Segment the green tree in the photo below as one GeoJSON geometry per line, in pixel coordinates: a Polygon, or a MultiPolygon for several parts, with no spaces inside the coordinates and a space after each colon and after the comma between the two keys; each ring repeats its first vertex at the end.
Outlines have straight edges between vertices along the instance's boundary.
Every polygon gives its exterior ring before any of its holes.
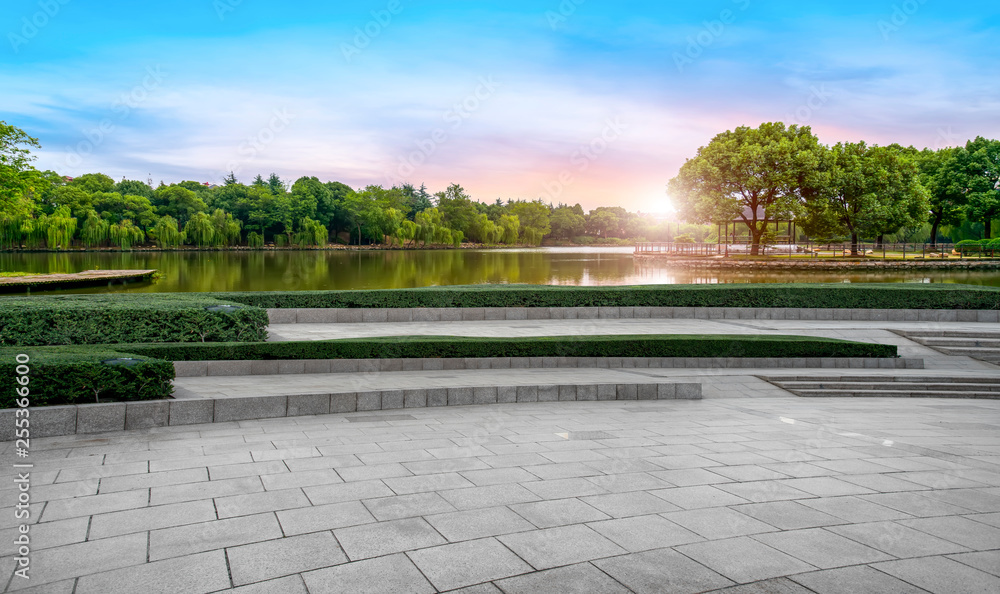
{"type": "Polygon", "coordinates": [[[919,170],[914,160],[898,144],[882,147],[856,143],[839,143],[830,149],[822,165],[825,186],[817,200],[809,201],[810,216],[804,228],[813,235],[819,230],[844,232],[851,237],[852,254],[857,254],[859,239],[862,235],[876,237],[895,232],[905,226],[926,222],[929,205],[926,191],[919,181],[919,170]]]}
{"type": "Polygon", "coordinates": [[[932,246],[936,245],[940,227],[959,225],[965,216],[964,208],[968,201],[965,191],[964,185],[957,174],[957,155],[963,148],[946,148],[939,150],[924,149],[918,156],[917,163],[920,170],[920,182],[928,192],[931,228],[930,239],[932,246]]]}
{"type": "Polygon", "coordinates": [[[267,181],[267,184],[273,195],[280,195],[287,192],[286,184],[284,183],[276,173],[271,173],[267,181]]]}
{"type": "Polygon", "coordinates": [[[234,219],[232,214],[224,212],[222,209],[216,209],[211,216],[212,225],[214,230],[213,241],[215,246],[233,246],[239,243],[241,236],[241,221],[234,219]]]}
{"type": "Polygon", "coordinates": [[[984,226],[984,238],[992,238],[992,221],[1000,216],[1000,140],[990,140],[978,136],[975,140],[969,141],[964,149],[958,153],[957,164],[960,177],[964,182],[967,203],[966,212],[970,220],[982,222],[984,226]]]}
{"type": "Polygon", "coordinates": [[[38,139],[29,136],[22,130],[0,120],[0,221],[7,221],[13,226],[15,221],[32,215],[34,208],[33,198],[38,189],[45,181],[30,164],[35,158],[30,152],[30,148],[41,148],[38,139]]]}
{"type": "Polygon", "coordinates": [[[779,123],[766,123],[755,129],[744,127],[718,134],[707,146],[701,147],[695,157],[685,162],[677,176],[669,181],[668,191],[684,218],[691,222],[713,223],[723,221],[741,220],[747,227],[751,237],[751,254],[758,255],[762,239],[771,224],[780,219],[788,219],[801,212],[803,203],[815,195],[817,184],[822,181],[816,177],[824,149],[809,127],[789,126],[779,123]]]}
{"type": "Polygon", "coordinates": [[[112,243],[118,246],[123,250],[128,251],[134,246],[142,243],[145,238],[145,234],[142,229],[134,225],[131,220],[126,219],[110,226],[108,234],[112,243]]]}
{"type": "Polygon", "coordinates": [[[77,177],[70,181],[69,185],[77,187],[88,193],[107,192],[113,192],[115,188],[115,182],[111,177],[100,173],[89,173],[77,177]]]}
{"type": "Polygon", "coordinates": [[[497,223],[500,233],[499,241],[505,244],[515,244],[518,242],[520,227],[520,223],[519,218],[515,215],[501,215],[497,223]]]}
{"type": "Polygon", "coordinates": [[[409,208],[406,214],[407,218],[412,221],[415,217],[417,213],[433,207],[433,203],[431,199],[431,195],[427,192],[426,185],[422,184],[418,190],[411,184],[406,183],[400,187],[400,191],[406,199],[406,203],[409,208]]]}
{"type": "Polygon", "coordinates": [[[474,227],[479,212],[462,186],[452,183],[445,191],[436,193],[437,203],[437,208],[443,216],[445,225],[449,228],[462,231],[465,236],[470,236],[470,232],[474,227]]]}
{"type": "Polygon", "coordinates": [[[152,234],[155,238],[156,245],[160,248],[175,248],[181,245],[185,241],[186,237],[185,233],[179,230],[178,224],[177,220],[168,215],[160,218],[153,229],[152,234]]]}
{"type": "Polygon", "coordinates": [[[194,191],[175,185],[162,186],[154,191],[154,195],[151,201],[155,208],[158,215],[163,216],[171,216],[178,220],[178,224],[183,226],[195,213],[205,213],[208,209],[207,205],[194,191]]]}
{"type": "Polygon", "coordinates": [[[134,195],[128,195],[124,196],[115,192],[101,192],[90,195],[92,207],[101,214],[103,218],[113,222],[119,222],[125,219],[129,219],[144,229],[151,229],[159,219],[150,200],[142,196],[134,195]]]}
{"type": "Polygon", "coordinates": [[[542,200],[529,201],[519,201],[512,203],[509,207],[509,212],[518,218],[521,231],[522,242],[528,245],[540,245],[543,237],[551,232],[549,208],[542,200]]]}
{"type": "Polygon", "coordinates": [[[140,196],[148,199],[153,197],[153,189],[144,182],[136,180],[123,180],[115,184],[113,191],[124,196],[131,195],[140,196]]]}
{"type": "Polygon", "coordinates": [[[102,218],[95,210],[86,211],[85,221],[80,229],[80,236],[85,246],[89,248],[99,246],[109,239],[110,223],[102,218]]]}
{"type": "Polygon", "coordinates": [[[554,209],[550,217],[550,223],[553,237],[568,239],[584,234],[586,220],[582,213],[582,207],[579,215],[573,207],[561,205],[554,209]]]}
{"type": "Polygon", "coordinates": [[[184,226],[184,233],[187,239],[191,241],[199,247],[206,247],[214,245],[216,231],[211,217],[203,212],[196,212],[190,218],[184,226]]]}

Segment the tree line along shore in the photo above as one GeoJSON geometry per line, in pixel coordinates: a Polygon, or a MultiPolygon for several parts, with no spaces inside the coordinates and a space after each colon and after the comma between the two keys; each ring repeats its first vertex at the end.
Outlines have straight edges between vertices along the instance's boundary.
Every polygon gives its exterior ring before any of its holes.
{"type": "Polygon", "coordinates": [[[302,177],[290,183],[273,173],[242,184],[232,173],[219,185],[188,181],[152,187],[152,183],[91,173],[72,178],[34,168],[31,148],[40,148],[39,142],[20,129],[0,121],[0,249],[132,249],[318,247],[344,245],[396,248],[526,245],[630,245],[636,241],[717,242],[719,222],[735,222],[740,231],[725,239],[750,243],[754,251],[774,240],[780,221],[795,220],[804,237],[824,241],[876,239],[890,241],[929,242],[990,239],[993,219],[1000,217],[1000,141],[977,138],[964,147],[920,150],[899,145],[869,146],[862,142],[823,146],[809,128],[773,123],[721,133],[686,162],[667,189],[686,224],[664,221],[619,207],[601,207],[585,212],[582,206],[497,198],[492,204],[475,200],[457,183],[433,194],[423,185],[404,184],[389,188],[373,185],[355,189],[341,182],[302,177]]]}

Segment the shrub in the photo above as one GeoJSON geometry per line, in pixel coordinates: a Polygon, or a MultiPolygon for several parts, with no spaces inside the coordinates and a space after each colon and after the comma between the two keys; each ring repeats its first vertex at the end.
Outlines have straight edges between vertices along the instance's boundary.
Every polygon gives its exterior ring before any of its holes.
{"type": "Polygon", "coordinates": [[[380,290],[269,292],[245,293],[212,293],[203,295],[264,308],[404,308],[427,307],[586,307],[609,306],[642,307],[734,307],[791,308],[944,309],[1000,309],[1000,288],[946,284],[850,284],[754,284],[625,286],[605,287],[574,287],[531,285],[479,285],[380,290]]]}
{"type": "MultiPolygon", "coordinates": [[[[172,391],[171,381],[175,376],[172,362],[120,353],[114,350],[73,347],[43,347],[39,348],[0,348],[0,376],[13,379],[18,365],[15,357],[20,354],[29,355],[28,396],[31,407],[52,405],[118,401],[135,401],[168,398],[172,391]],[[130,357],[140,361],[133,364],[110,364],[105,361],[130,357]]],[[[0,408],[14,408],[19,395],[16,390],[20,385],[13,381],[6,381],[0,389],[0,408]]]]}
{"type": "Polygon", "coordinates": [[[962,240],[955,244],[955,250],[963,254],[978,253],[982,250],[982,243],[978,240],[962,240]]]}
{"type": "Polygon", "coordinates": [[[245,343],[154,344],[130,345],[121,349],[142,355],[175,361],[234,360],[357,359],[501,357],[846,357],[895,357],[898,349],[892,345],[869,344],[822,338],[770,335],[762,336],[696,335],[615,335],[608,336],[500,337],[419,336],[347,339],[324,341],[245,343]]]}
{"type": "Polygon", "coordinates": [[[241,306],[233,311],[211,311],[207,308],[225,305],[226,301],[187,294],[135,294],[131,295],[83,295],[8,297],[0,299],[0,345],[14,346],[31,345],[107,344],[145,342],[239,341],[261,341],[266,339],[267,314],[264,310],[254,307],[241,306]]]}
{"type": "Polygon", "coordinates": [[[261,249],[264,245],[264,239],[262,235],[256,232],[250,232],[247,237],[247,243],[249,248],[256,249],[261,249]]]}

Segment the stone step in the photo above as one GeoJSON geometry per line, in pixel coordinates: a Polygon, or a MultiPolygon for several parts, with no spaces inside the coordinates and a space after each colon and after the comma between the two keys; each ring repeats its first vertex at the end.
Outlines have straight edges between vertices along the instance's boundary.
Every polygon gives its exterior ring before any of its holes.
{"type": "Polygon", "coordinates": [[[771,382],[782,388],[790,391],[813,390],[856,390],[921,391],[989,392],[1000,392],[1000,384],[962,383],[919,383],[897,382],[848,382],[826,381],[804,382],[777,382],[771,382]]]}
{"type": "Polygon", "coordinates": [[[847,375],[835,376],[810,375],[806,376],[761,376],[765,381],[786,383],[795,382],[858,382],[870,385],[874,383],[889,384],[896,382],[909,383],[939,383],[943,384],[960,383],[967,383],[1000,385],[1000,376],[992,377],[946,376],[880,376],[876,375],[860,376],[847,375]]]}
{"type": "Polygon", "coordinates": [[[903,333],[910,337],[919,338],[987,338],[1000,339],[1000,332],[982,331],[968,331],[948,330],[944,331],[938,330],[918,330],[916,331],[907,331],[903,333]]]}
{"type": "Polygon", "coordinates": [[[1000,349],[1000,338],[958,338],[948,337],[946,338],[926,338],[914,339],[918,343],[937,348],[942,347],[986,348],[995,349],[1000,349]]]}
{"type": "Polygon", "coordinates": [[[1000,349],[985,348],[981,347],[971,348],[949,347],[941,347],[937,349],[945,354],[959,356],[966,356],[971,357],[989,362],[993,362],[1000,361],[1000,349]]]}
{"type": "Polygon", "coordinates": [[[802,397],[844,397],[877,398],[889,397],[896,398],[949,398],[1000,399],[1000,393],[994,392],[931,391],[911,391],[901,390],[897,391],[883,390],[793,390],[795,394],[802,397]]]}

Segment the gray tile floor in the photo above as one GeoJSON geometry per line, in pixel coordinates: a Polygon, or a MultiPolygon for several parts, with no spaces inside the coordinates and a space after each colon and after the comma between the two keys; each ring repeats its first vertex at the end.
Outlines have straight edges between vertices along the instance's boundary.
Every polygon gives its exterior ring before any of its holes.
{"type": "MultiPolygon", "coordinates": [[[[31,581],[13,577],[15,489],[8,463],[0,475],[0,591],[80,593],[187,593],[480,592],[484,593],[561,592],[991,592],[1000,591],[1000,401],[835,399],[809,400],[789,397],[778,391],[751,398],[711,398],[700,401],[530,403],[327,415],[40,439],[32,442],[31,581]]],[[[745,396],[743,382],[713,383],[720,396],[745,396]]],[[[0,450],[11,460],[13,443],[2,443],[0,450]]]]}

